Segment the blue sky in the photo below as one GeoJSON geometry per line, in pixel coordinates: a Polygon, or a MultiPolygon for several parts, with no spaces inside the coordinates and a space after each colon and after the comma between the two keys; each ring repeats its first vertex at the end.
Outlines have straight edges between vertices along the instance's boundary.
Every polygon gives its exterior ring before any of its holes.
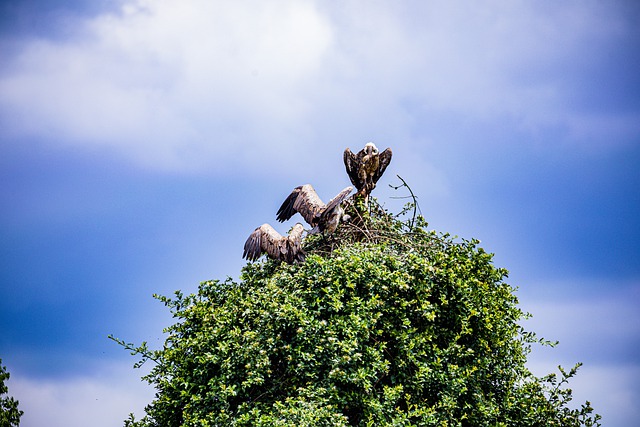
{"type": "Polygon", "coordinates": [[[199,281],[239,276],[243,242],[257,225],[275,221],[275,211],[294,186],[311,182],[325,200],[349,184],[341,159],[344,148],[359,149],[368,141],[394,149],[393,159],[375,194],[391,210],[400,206],[388,184],[398,184],[397,173],[411,185],[431,228],[465,238],[478,237],[500,267],[508,268],[523,308],[535,315],[525,326],[546,338],[560,341],[558,348],[535,350],[529,365],[539,374],[585,362],[572,386],[578,403],[589,399],[609,427],[629,426],[638,419],[640,392],[640,249],[640,7],[634,1],[483,1],[472,4],[453,1],[219,1],[202,0],[30,1],[0,3],[0,356],[12,375],[8,386],[25,412],[21,426],[117,426],[132,411],[139,415],[154,394],[131,366],[135,360],[105,337],[110,333],[128,341],[160,344],[172,317],[151,295],[196,291],[199,281]]]}

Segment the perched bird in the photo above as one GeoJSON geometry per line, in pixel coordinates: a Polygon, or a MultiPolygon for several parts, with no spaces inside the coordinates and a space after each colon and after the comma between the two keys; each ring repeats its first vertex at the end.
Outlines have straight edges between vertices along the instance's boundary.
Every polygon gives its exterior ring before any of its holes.
{"type": "Polygon", "coordinates": [[[270,225],[266,223],[254,230],[245,243],[243,257],[251,261],[257,260],[262,254],[266,253],[269,258],[286,262],[289,264],[296,262],[304,262],[305,256],[301,246],[301,239],[304,229],[301,223],[295,224],[287,236],[282,236],[270,225]]]}
{"type": "Polygon", "coordinates": [[[310,184],[306,184],[295,188],[282,204],[277,213],[277,220],[281,222],[288,220],[296,213],[300,213],[307,223],[314,227],[309,234],[314,234],[318,232],[326,232],[330,234],[335,231],[344,213],[341,204],[354,188],[350,186],[344,189],[326,204],[324,204],[310,184]]]}
{"type": "Polygon", "coordinates": [[[345,149],[343,157],[347,173],[352,183],[357,189],[357,194],[364,197],[366,199],[371,192],[375,187],[378,180],[383,174],[390,162],[392,157],[392,151],[389,147],[381,153],[373,143],[369,141],[362,150],[355,154],[348,148],[345,149]]]}

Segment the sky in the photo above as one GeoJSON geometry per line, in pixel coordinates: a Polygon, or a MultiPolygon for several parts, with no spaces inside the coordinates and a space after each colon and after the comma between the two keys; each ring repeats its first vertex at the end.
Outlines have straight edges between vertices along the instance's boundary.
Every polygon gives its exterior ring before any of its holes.
{"type": "Polygon", "coordinates": [[[607,427],[633,426],[640,417],[640,246],[640,4],[633,1],[463,1],[237,0],[26,0],[0,3],[0,356],[11,374],[9,390],[25,412],[20,426],[120,426],[131,411],[140,417],[155,391],[139,379],[149,368],[132,369],[137,359],[106,337],[111,334],[126,341],[160,347],[172,315],[151,295],[195,292],[200,281],[239,276],[243,243],[254,228],[267,221],[283,233],[295,222],[276,224],[275,211],[294,187],[310,182],[325,201],[349,184],[342,160],[343,149],[359,150],[369,141],[394,150],[393,160],[373,193],[384,206],[397,212],[407,194],[389,188],[404,179],[415,193],[430,228],[468,239],[477,237],[509,275],[523,309],[534,316],[523,325],[546,339],[561,341],[555,349],[535,348],[528,365],[539,376],[584,362],[571,384],[577,405],[589,399],[607,427]]]}

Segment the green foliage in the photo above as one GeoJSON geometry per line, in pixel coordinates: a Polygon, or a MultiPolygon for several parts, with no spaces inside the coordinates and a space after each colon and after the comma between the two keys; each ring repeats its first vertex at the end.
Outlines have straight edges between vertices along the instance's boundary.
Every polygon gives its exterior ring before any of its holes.
{"type": "Polygon", "coordinates": [[[0,359],[0,427],[15,427],[19,426],[20,419],[23,414],[23,411],[19,410],[18,407],[19,402],[12,397],[8,396],[4,397],[8,392],[8,387],[4,382],[10,378],[10,374],[2,364],[2,359],[0,359]]]}
{"type": "Polygon", "coordinates": [[[403,213],[414,213],[409,220],[397,220],[372,201],[368,206],[351,206],[354,219],[330,237],[311,236],[306,240],[307,260],[298,266],[269,261],[245,265],[239,283],[229,280],[203,282],[195,295],[155,296],[168,307],[179,321],[164,330],[168,335],[163,349],[153,350],[112,338],[142,358],[138,365],[150,359],[156,363],[145,379],[158,390],[141,421],[130,417],[124,426],[593,426],[600,424],[588,402],[579,409],[570,409],[571,391],[562,388],[578,367],[563,373],[560,381],[553,375],[538,379],[525,368],[526,357],[533,343],[547,344],[518,325],[527,315],[520,310],[512,287],[504,282],[508,271],[492,266],[492,255],[485,252],[476,240],[462,241],[427,230],[427,223],[416,214],[414,202],[403,213]]]}

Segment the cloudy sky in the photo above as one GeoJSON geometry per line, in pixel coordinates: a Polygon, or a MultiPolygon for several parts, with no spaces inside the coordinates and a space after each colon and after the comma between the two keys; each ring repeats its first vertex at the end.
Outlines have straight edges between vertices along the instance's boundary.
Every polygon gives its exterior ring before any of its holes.
{"type": "Polygon", "coordinates": [[[572,384],[577,404],[589,399],[608,427],[631,426],[640,416],[640,246],[640,4],[633,1],[391,1],[26,0],[0,3],[0,356],[11,374],[9,389],[25,412],[21,426],[120,426],[130,411],[140,415],[154,392],[138,378],[145,372],[131,369],[135,359],[107,338],[108,333],[135,343],[162,344],[162,328],[173,322],[168,311],[150,295],[195,292],[199,281],[239,276],[243,242],[256,225],[274,221],[277,208],[293,187],[311,182],[325,200],[349,184],[341,159],[344,148],[359,149],[368,141],[394,149],[394,158],[375,194],[391,210],[400,204],[390,186],[403,177],[410,185],[431,228],[463,237],[480,239],[498,266],[507,268],[524,309],[535,315],[524,326],[561,344],[556,349],[537,349],[529,365],[539,375],[585,362],[572,384]]]}

